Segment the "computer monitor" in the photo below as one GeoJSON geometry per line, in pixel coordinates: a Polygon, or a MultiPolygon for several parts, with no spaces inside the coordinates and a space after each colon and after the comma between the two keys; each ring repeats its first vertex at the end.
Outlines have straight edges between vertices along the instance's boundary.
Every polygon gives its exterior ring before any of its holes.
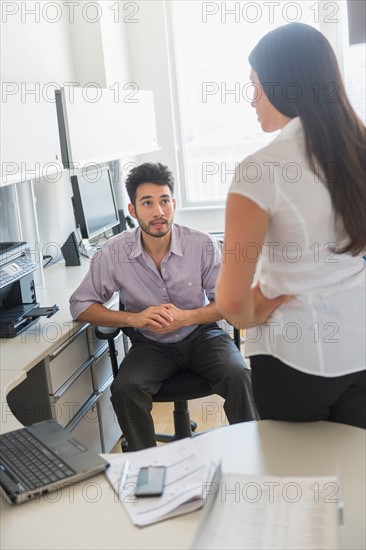
{"type": "Polygon", "coordinates": [[[83,239],[91,239],[96,237],[120,223],[114,192],[110,169],[106,167],[93,170],[86,169],[79,175],[75,175],[71,177],[71,181],[73,192],[73,197],[72,199],[76,224],[79,228],[83,239]]]}

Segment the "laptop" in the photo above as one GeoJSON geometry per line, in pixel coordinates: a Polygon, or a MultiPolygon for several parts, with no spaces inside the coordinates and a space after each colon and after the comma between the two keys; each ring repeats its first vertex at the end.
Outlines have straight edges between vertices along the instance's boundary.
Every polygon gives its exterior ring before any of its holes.
{"type": "Polygon", "coordinates": [[[96,453],[89,450],[69,432],[54,421],[46,420],[21,429],[0,435],[0,481],[1,491],[7,501],[13,504],[19,504],[62,487],[99,473],[105,470],[110,465],[96,453]]]}

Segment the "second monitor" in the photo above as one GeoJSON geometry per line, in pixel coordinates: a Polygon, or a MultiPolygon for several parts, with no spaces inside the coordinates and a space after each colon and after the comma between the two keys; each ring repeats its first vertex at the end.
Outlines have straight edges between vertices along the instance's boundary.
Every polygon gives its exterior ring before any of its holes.
{"type": "Polygon", "coordinates": [[[72,199],[76,224],[80,230],[83,241],[79,251],[89,257],[96,250],[91,251],[91,246],[89,240],[98,237],[108,230],[116,226],[120,223],[111,174],[109,167],[94,169],[84,169],[82,173],[71,177],[71,181],[73,193],[72,199]]]}

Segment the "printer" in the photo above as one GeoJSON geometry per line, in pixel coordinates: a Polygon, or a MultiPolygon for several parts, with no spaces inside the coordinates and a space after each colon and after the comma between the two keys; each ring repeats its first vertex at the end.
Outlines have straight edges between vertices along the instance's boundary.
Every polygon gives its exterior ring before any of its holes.
{"type": "Polygon", "coordinates": [[[51,307],[40,307],[36,300],[36,295],[33,274],[38,268],[37,264],[33,262],[29,254],[29,249],[26,242],[0,242],[0,337],[5,338],[13,338],[37,321],[38,318],[42,316],[50,317],[56,313],[59,308],[55,305],[51,307]]]}

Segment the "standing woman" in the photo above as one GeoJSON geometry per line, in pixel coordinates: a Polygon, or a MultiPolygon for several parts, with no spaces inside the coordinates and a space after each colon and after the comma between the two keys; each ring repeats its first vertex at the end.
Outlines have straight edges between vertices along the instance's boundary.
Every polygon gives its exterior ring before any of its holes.
{"type": "Polygon", "coordinates": [[[264,132],[282,130],[273,142],[245,160],[238,166],[227,200],[225,237],[222,267],[217,285],[216,302],[220,311],[230,322],[247,330],[246,352],[251,359],[254,398],[261,418],[294,421],[328,420],[366,428],[365,339],[365,252],[366,242],[365,219],[365,128],[348,101],[334,52],[325,37],[311,26],[295,23],[276,29],[262,38],[249,56],[251,79],[257,92],[252,103],[264,132]],[[258,282],[251,286],[259,258],[261,262],[258,282]]]}

